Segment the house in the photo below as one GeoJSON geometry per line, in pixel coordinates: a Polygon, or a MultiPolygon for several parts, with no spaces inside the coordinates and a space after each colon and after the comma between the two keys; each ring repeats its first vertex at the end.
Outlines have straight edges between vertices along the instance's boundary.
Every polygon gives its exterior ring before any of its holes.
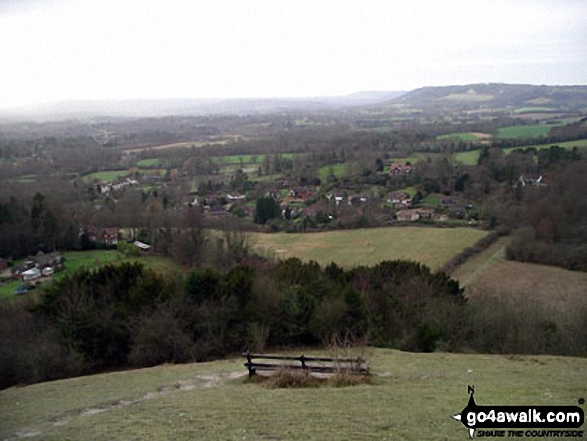
{"type": "Polygon", "coordinates": [[[411,165],[403,164],[396,162],[391,162],[389,170],[389,174],[393,176],[403,174],[407,174],[411,173],[412,169],[411,165]]]}
{"type": "Polygon", "coordinates": [[[88,227],[88,233],[90,240],[94,242],[107,244],[112,245],[117,245],[119,237],[119,233],[118,228],[114,227],[107,227],[103,228],[95,227],[88,227]]]}
{"type": "Polygon", "coordinates": [[[411,205],[411,198],[409,194],[404,192],[393,192],[389,194],[389,196],[386,202],[396,205],[400,205],[404,207],[410,207],[411,205]]]}
{"type": "Polygon", "coordinates": [[[139,241],[135,241],[134,243],[133,241],[133,245],[137,246],[140,250],[145,251],[149,251],[151,247],[150,245],[143,243],[139,241]]]}
{"type": "Polygon", "coordinates": [[[399,221],[416,221],[421,219],[424,220],[431,219],[433,215],[433,210],[429,209],[408,209],[404,210],[399,210],[396,215],[399,221]]]}
{"type": "Polygon", "coordinates": [[[547,183],[545,183],[542,175],[535,179],[526,177],[526,176],[522,174],[518,179],[518,185],[522,187],[524,187],[528,185],[531,185],[535,187],[545,187],[547,183]]]}
{"type": "Polygon", "coordinates": [[[31,269],[24,271],[21,275],[22,279],[24,282],[29,281],[33,281],[39,279],[41,276],[41,271],[37,268],[31,268],[31,269]]]}

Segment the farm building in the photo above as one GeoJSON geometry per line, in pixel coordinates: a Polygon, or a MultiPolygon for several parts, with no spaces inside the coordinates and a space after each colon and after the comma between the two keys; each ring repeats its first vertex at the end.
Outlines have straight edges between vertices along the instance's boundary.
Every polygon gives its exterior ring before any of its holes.
{"type": "Polygon", "coordinates": [[[141,250],[144,251],[149,251],[151,247],[150,245],[143,243],[139,241],[135,241],[133,244],[141,250]]]}
{"type": "Polygon", "coordinates": [[[41,271],[37,268],[32,268],[23,272],[22,272],[21,276],[23,281],[31,281],[39,279],[41,276],[41,271]]]}
{"type": "Polygon", "coordinates": [[[399,221],[416,221],[422,219],[431,219],[433,214],[433,210],[427,209],[408,209],[406,210],[402,210],[397,212],[396,216],[399,221]]]}

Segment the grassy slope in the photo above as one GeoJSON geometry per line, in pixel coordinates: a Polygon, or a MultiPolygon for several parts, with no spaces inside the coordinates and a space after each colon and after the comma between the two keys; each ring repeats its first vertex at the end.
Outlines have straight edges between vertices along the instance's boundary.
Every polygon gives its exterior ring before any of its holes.
{"type": "Polygon", "coordinates": [[[585,292],[587,292],[587,273],[567,270],[561,268],[543,265],[505,260],[505,249],[507,245],[508,238],[502,238],[482,253],[472,258],[456,269],[452,274],[463,286],[476,288],[466,293],[482,292],[484,287],[491,287],[502,293],[531,293],[533,299],[545,304],[571,309],[580,302],[585,302],[585,292]]]}
{"type": "Polygon", "coordinates": [[[364,229],[305,234],[251,234],[251,242],[257,249],[262,248],[271,250],[280,258],[297,257],[307,260],[315,260],[323,265],[334,261],[343,266],[364,265],[375,264],[383,260],[406,259],[418,261],[436,269],[464,248],[471,245],[486,234],[482,231],[468,228],[444,228],[393,227],[389,228],[364,229]]]}
{"type": "Polygon", "coordinates": [[[234,376],[246,374],[241,359],[198,364],[173,365],[71,379],[0,391],[0,437],[37,434],[36,439],[63,440],[91,439],[102,440],[152,440],[165,439],[188,440],[381,440],[385,439],[418,440],[467,439],[465,428],[449,416],[464,409],[467,401],[467,384],[475,384],[477,403],[502,405],[543,404],[572,405],[587,394],[587,359],[544,356],[536,357],[512,357],[497,355],[444,354],[414,354],[382,349],[368,350],[367,358],[374,377],[374,384],[344,388],[292,389],[272,390],[234,376]]]}

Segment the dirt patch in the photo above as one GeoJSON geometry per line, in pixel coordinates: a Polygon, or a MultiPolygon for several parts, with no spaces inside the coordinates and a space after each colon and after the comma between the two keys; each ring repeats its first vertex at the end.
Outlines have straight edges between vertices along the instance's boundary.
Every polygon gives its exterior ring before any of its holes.
{"type": "MultiPolygon", "coordinates": [[[[73,419],[77,417],[89,417],[109,411],[113,411],[145,401],[155,399],[172,393],[190,391],[195,389],[199,386],[206,389],[221,386],[224,381],[239,378],[247,375],[247,371],[236,371],[234,372],[196,376],[192,379],[180,380],[176,382],[173,386],[168,386],[162,387],[155,391],[148,392],[136,398],[120,400],[113,403],[100,406],[79,409],[57,417],[46,423],[46,424],[54,427],[66,425],[73,419]]],[[[35,437],[42,435],[42,427],[38,427],[31,429],[24,429],[14,433],[13,437],[7,439],[19,439],[35,437]]]]}

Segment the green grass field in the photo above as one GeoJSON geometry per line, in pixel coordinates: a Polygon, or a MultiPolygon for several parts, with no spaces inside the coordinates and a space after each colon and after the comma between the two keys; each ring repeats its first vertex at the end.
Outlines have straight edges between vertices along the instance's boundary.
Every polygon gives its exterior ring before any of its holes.
{"type": "Polygon", "coordinates": [[[8,389],[0,392],[0,438],[5,439],[33,438],[47,440],[290,440],[335,440],[348,441],[393,440],[467,440],[468,435],[463,425],[450,417],[465,408],[468,399],[467,385],[475,385],[477,405],[577,405],[577,399],[587,395],[587,359],[545,356],[514,356],[436,353],[430,354],[407,353],[386,349],[367,349],[366,358],[372,372],[373,384],[348,387],[326,387],[306,389],[271,389],[247,380],[242,358],[200,364],[166,365],[139,370],[102,374],[8,389]]]}
{"type": "Polygon", "coordinates": [[[489,138],[491,138],[491,135],[479,133],[467,132],[462,133],[455,133],[443,135],[440,135],[435,138],[438,140],[454,140],[473,141],[477,141],[489,138]]]}
{"type": "Polygon", "coordinates": [[[433,193],[428,195],[422,200],[422,204],[432,207],[436,207],[440,206],[442,199],[444,196],[442,194],[438,193],[433,193]]]}
{"type": "Polygon", "coordinates": [[[108,170],[106,171],[102,171],[89,174],[84,176],[83,181],[90,182],[96,179],[103,181],[111,181],[115,180],[120,177],[129,176],[129,170],[108,170]]]}
{"type": "Polygon", "coordinates": [[[473,296],[487,288],[494,292],[513,295],[522,294],[529,300],[528,296],[542,304],[568,311],[587,303],[585,296],[587,289],[587,272],[571,271],[558,267],[528,263],[506,260],[505,251],[509,238],[505,237],[499,240],[483,252],[473,257],[454,270],[451,275],[458,280],[466,289],[466,293],[473,296]]]}
{"type": "Polygon", "coordinates": [[[521,114],[525,113],[544,112],[555,111],[556,109],[548,107],[541,107],[537,106],[535,107],[527,106],[529,107],[524,107],[518,108],[514,110],[514,113],[521,114]]]}
{"type": "Polygon", "coordinates": [[[435,269],[439,267],[464,248],[472,245],[487,233],[483,231],[469,228],[387,227],[388,228],[362,229],[319,233],[297,234],[278,233],[274,234],[251,234],[250,239],[252,246],[262,253],[273,254],[279,258],[298,257],[304,260],[314,260],[324,265],[333,261],[342,266],[349,267],[357,265],[372,265],[384,260],[404,259],[418,261],[435,269]]]}
{"type": "Polygon", "coordinates": [[[501,139],[512,138],[530,138],[547,136],[551,129],[552,125],[539,124],[541,125],[527,125],[521,126],[503,127],[498,129],[498,133],[497,137],[501,139]]]}
{"type": "Polygon", "coordinates": [[[147,158],[149,159],[144,159],[137,162],[137,166],[140,167],[147,167],[160,166],[164,164],[163,160],[159,158],[147,158]]]}
{"type": "Polygon", "coordinates": [[[470,150],[472,151],[467,151],[455,153],[453,156],[454,159],[462,164],[467,165],[476,165],[478,161],[480,154],[481,150],[470,150]]]}
{"type": "Polygon", "coordinates": [[[331,174],[336,177],[340,177],[347,176],[349,172],[348,169],[348,164],[344,163],[337,164],[321,167],[319,170],[319,177],[322,182],[327,182],[328,178],[331,174]]]}

